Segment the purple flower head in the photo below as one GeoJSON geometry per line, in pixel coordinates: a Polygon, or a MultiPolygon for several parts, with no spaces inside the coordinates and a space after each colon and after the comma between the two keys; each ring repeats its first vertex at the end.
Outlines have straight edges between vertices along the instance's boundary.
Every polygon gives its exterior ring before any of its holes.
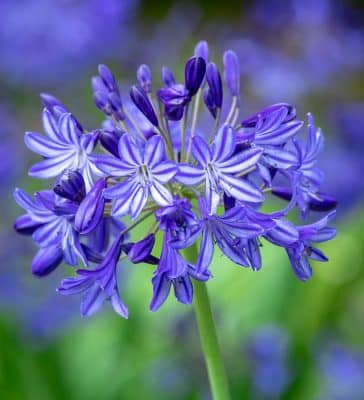
{"type": "Polygon", "coordinates": [[[77,277],[73,278],[67,278],[62,281],[58,290],[61,294],[70,295],[84,293],[81,305],[81,316],[90,316],[97,312],[105,301],[109,300],[115,312],[125,318],[128,318],[128,310],[122,301],[119,295],[117,281],[117,266],[121,250],[121,244],[124,236],[121,233],[116,239],[106,254],[102,262],[93,270],[81,269],[77,270],[77,277]]]}
{"type": "Polygon", "coordinates": [[[154,136],[148,140],[143,148],[136,143],[127,135],[123,135],[119,142],[119,159],[109,156],[99,157],[96,163],[99,169],[110,176],[121,177],[127,177],[123,182],[105,190],[103,195],[108,199],[115,199],[113,206],[112,212],[114,216],[124,215],[130,212],[131,217],[135,219],[140,213],[146,205],[149,193],[157,204],[164,206],[172,204],[173,200],[172,194],[164,185],[172,179],[177,172],[177,167],[173,162],[166,160],[165,149],[162,138],[158,136],[154,136]]]}
{"type": "Polygon", "coordinates": [[[327,261],[315,244],[335,237],[335,229],[326,226],[333,213],[311,224],[297,226],[291,222],[291,212],[298,209],[305,218],[308,210],[321,211],[331,210],[336,204],[335,198],[321,191],[323,175],[315,166],[323,144],[322,132],[316,128],[309,114],[307,137],[298,138],[304,122],[297,119],[295,108],[286,102],[273,104],[245,118],[240,115],[240,73],[237,55],[229,49],[223,56],[225,82],[232,98],[225,100],[223,84],[220,73],[214,62],[210,61],[207,42],[197,43],[194,56],[185,63],[185,83],[178,83],[168,68],[162,68],[162,87],[153,81],[150,67],[143,63],[137,70],[138,85],[130,88],[130,100],[122,101],[118,84],[111,70],[101,64],[98,75],[92,81],[95,103],[107,117],[101,124],[88,133],[64,105],[51,95],[42,94],[44,130],[49,137],[34,133],[26,133],[25,143],[45,159],[30,169],[30,175],[39,178],[57,177],[53,191],[38,192],[34,200],[19,189],[15,191],[15,200],[28,212],[15,221],[14,227],[19,233],[32,236],[39,249],[32,266],[34,274],[41,276],[48,274],[62,262],[72,265],[94,263],[99,265],[93,269],[79,269],[76,277],[63,280],[60,290],[63,294],[84,293],[81,315],[90,315],[97,311],[105,300],[110,300],[116,312],[125,317],[128,311],[119,297],[117,283],[117,265],[120,258],[126,258],[138,268],[153,268],[151,310],[155,311],[165,302],[172,288],[178,301],[187,305],[193,301],[193,280],[204,282],[212,278],[213,258],[216,248],[233,263],[257,271],[264,266],[260,248],[266,244],[284,248],[299,279],[306,280],[313,274],[308,260],[327,261]],[[288,201],[283,209],[267,213],[270,193],[288,201]],[[142,227],[142,234],[137,238],[136,227],[142,227]],[[204,117],[199,114],[204,107],[204,117]],[[192,248],[198,246],[199,252],[192,248]]]}

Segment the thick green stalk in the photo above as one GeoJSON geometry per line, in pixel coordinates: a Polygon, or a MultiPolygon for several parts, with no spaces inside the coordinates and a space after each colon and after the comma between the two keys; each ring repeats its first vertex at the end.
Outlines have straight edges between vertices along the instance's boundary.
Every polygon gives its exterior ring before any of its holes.
{"type": "MultiPolygon", "coordinates": [[[[227,378],[219,345],[215,326],[206,285],[206,283],[202,282],[194,281],[194,305],[196,318],[205,361],[207,369],[213,400],[230,400],[230,397],[227,378]]],[[[196,246],[193,246],[184,251],[184,255],[191,261],[196,258],[197,254],[196,246]]]]}

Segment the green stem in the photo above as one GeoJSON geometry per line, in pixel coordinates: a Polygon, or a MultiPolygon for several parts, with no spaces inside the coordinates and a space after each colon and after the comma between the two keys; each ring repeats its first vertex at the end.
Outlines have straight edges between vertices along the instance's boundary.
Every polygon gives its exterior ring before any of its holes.
{"type": "Polygon", "coordinates": [[[214,400],[229,400],[230,397],[227,378],[220,350],[208,294],[206,284],[202,282],[194,281],[194,296],[195,312],[203,350],[209,378],[212,395],[214,400]]]}
{"type": "MultiPolygon", "coordinates": [[[[195,314],[199,332],[206,365],[212,394],[213,400],[230,400],[230,396],[227,378],[221,353],[219,345],[215,326],[206,285],[206,283],[202,282],[194,281],[194,302],[195,314]]],[[[196,246],[193,246],[183,252],[187,259],[198,256],[196,246]]]]}

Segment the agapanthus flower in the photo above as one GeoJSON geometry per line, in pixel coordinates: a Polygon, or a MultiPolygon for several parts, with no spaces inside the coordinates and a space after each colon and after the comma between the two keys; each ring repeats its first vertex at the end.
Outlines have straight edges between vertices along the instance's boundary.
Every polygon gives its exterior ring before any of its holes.
{"type": "Polygon", "coordinates": [[[16,226],[19,232],[31,233],[43,252],[35,259],[49,272],[63,260],[70,265],[79,257],[84,261],[85,268],[75,271],[76,276],[64,279],[59,289],[63,294],[84,293],[81,315],[90,315],[97,311],[105,300],[109,300],[117,313],[127,318],[127,308],[120,299],[117,278],[120,259],[127,259],[139,269],[144,264],[151,264],[153,293],[150,309],[155,312],[166,300],[172,288],[178,301],[187,305],[193,301],[194,281],[205,282],[213,278],[211,267],[214,252],[218,249],[234,263],[258,271],[264,264],[259,248],[267,243],[285,248],[295,274],[304,281],[313,274],[308,258],[324,261],[328,260],[313,244],[333,239],[336,229],[327,227],[328,222],[334,215],[334,211],[315,222],[297,226],[290,220],[291,210],[300,209],[303,218],[316,215],[307,211],[329,211],[336,205],[326,200],[325,207],[313,206],[313,199],[320,201],[321,174],[314,168],[322,146],[322,135],[309,115],[308,134],[303,141],[298,139],[303,122],[297,119],[295,108],[287,103],[272,104],[249,117],[241,117],[239,63],[235,52],[229,49],[223,56],[224,73],[220,73],[217,64],[210,60],[207,42],[200,42],[196,47],[194,55],[184,64],[185,80],[183,84],[176,84],[172,70],[162,67],[162,88],[153,77],[149,66],[142,64],[137,71],[138,84],[132,86],[129,92],[131,102],[120,88],[112,72],[105,65],[99,66],[99,76],[93,79],[94,101],[108,119],[87,133],[63,104],[53,97],[43,95],[45,129],[50,139],[38,134],[26,134],[27,145],[47,159],[31,169],[32,175],[40,178],[58,176],[53,192],[38,193],[35,201],[16,195],[16,199],[29,213],[17,220],[16,226]],[[270,198],[270,192],[278,196],[280,187],[288,202],[285,208],[268,213],[263,208],[270,198]],[[41,234],[50,229],[49,224],[58,228],[46,238],[41,234]],[[143,233],[141,237],[133,233],[143,223],[143,233]],[[206,118],[201,118],[201,107],[204,102],[206,118]],[[222,75],[228,90],[224,92],[222,75]],[[162,243],[160,252],[156,244],[162,243]]]}

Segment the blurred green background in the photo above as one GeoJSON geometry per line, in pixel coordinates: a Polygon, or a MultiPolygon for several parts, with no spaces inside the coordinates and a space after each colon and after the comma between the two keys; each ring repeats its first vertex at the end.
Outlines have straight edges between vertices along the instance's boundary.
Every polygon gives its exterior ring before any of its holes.
{"type": "Polygon", "coordinates": [[[0,239],[0,398],[8,400],[87,399],[211,399],[192,307],[177,304],[171,295],[164,307],[155,314],[149,312],[151,269],[139,265],[125,266],[121,272],[121,286],[131,314],[129,320],[120,319],[106,307],[94,318],[80,319],[78,300],[58,296],[55,291],[63,271],[41,281],[31,276],[30,263],[35,250],[30,240],[19,237],[12,230],[13,219],[21,212],[12,199],[13,188],[19,186],[32,193],[42,187],[39,182],[27,177],[26,170],[37,159],[23,145],[24,130],[41,131],[39,92],[50,92],[63,101],[89,128],[102,122],[102,115],[93,105],[90,81],[100,62],[110,65],[123,86],[135,80],[135,71],[139,64],[148,62],[157,78],[162,65],[168,65],[181,77],[185,62],[200,39],[208,40],[212,57],[221,66],[221,51],[230,48],[237,52],[241,61],[243,110],[248,114],[273,102],[289,102],[294,104],[301,119],[311,110],[326,135],[326,145],[321,164],[327,175],[327,190],[339,198],[336,239],[322,247],[330,260],[327,264],[314,264],[314,278],[303,284],[293,275],[284,250],[270,246],[263,247],[263,269],[257,272],[234,266],[218,252],[211,267],[214,275],[208,286],[215,314],[219,336],[234,399],[341,399],[364,399],[364,270],[363,207],[364,185],[362,175],[364,168],[364,19],[362,2],[275,0],[241,2],[199,1],[195,2],[101,1],[2,0],[0,4],[0,121],[2,143],[0,151],[1,204],[0,239]]]}

